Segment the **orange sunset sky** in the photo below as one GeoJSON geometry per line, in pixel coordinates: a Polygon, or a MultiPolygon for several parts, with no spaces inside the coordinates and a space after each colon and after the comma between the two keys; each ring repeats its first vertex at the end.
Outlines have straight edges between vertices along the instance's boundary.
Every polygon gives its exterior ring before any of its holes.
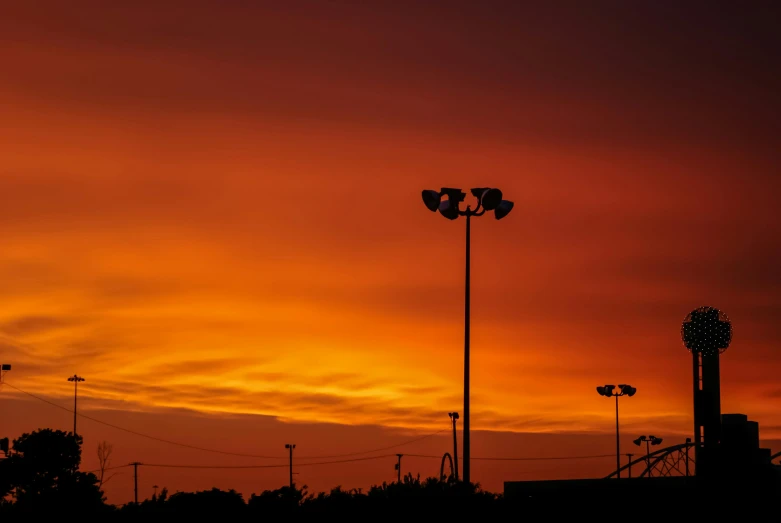
{"type": "MultiPolygon", "coordinates": [[[[614,406],[594,391],[602,383],[631,383],[639,393],[621,402],[622,452],[639,452],[630,440],[651,433],[678,444],[692,431],[691,360],[680,340],[680,323],[688,312],[701,305],[719,307],[734,321],[733,345],[722,357],[722,409],[758,420],[764,444],[781,451],[781,297],[780,128],[779,7],[770,3],[686,2],[292,2],[186,1],[129,2],[31,1],[4,3],[0,23],[0,361],[14,365],[0,393],[0,437],[44,427],[71,430],[72,414],[17,391],[10,385],[71,409],[73,389],[66,377],[80,374],[79,410],[90,417],[155,437],[207,448],[271,456],[274,460],[231,456],[178,447],[81,419],[85,471],[96,467],[95,446],[103,439],[115,444],[113,464],[279,465],[268,469],[185,469],[140,467],[140,497],[151,496],[153,484],[176,490],[235,488],[246,495],[287,483],[285,443],[295,443],[299,459],[372,450],[444,429],[424,441],[364,456],[404,453],[440,456],[452,448],[447,411],[462,410],[464,221],[450,222],[424,208],[419,191],[427,188],[496,186],[516,205],[500,223],[488,216],[474,220],[472,231],[472,452],[474,457],[609,456],[571,461],[473,462],[472,479],[500,492],[504,480],[601,477],[614,470],[614,406]]],[[[393,456],[358,462],[298,468],[296,481],[315,490],[362,487],[395,479],[393,456]]],[[[132,500],[132,469],[121,469],[106,489],[110,503],[132,500]]],[[[403,471],[437,475],[438,459],[404,457],[403,471]]]]}

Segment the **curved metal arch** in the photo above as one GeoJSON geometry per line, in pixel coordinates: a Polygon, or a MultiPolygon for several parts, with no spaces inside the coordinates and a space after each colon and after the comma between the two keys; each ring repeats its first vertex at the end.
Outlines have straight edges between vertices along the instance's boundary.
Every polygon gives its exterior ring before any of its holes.
{"type": "Polygon", "coordinates": [[[455,475],[453,460],[450,454],[446,452],[442,458],[440,469],[440,480],[444,480],[448,478],[444,474],[446,458],[449,462],[450,468],[450,477],[454,477],[455,475]]]}
{"type": "MultiPolygon", "coordinates": [[[[690,447],[694,447],[694,442],[675,445],[654,451],[648,455],[640,457],[616,470],[603,479],[609,479],[617,476],[618,472],[628,470],[631,466],[635,466],[639,464],[643,465],[644,469],[638,477],[649,477],[651,472],[660,462],[664,460],[670,455],[676,452],[685,451],[690,447]]],[[[695,463],[693,457],[689,457],[690,463],[695,463]]]]}
{"type": "Polygon", "coordinates": [[[770,460],[771,462],[775,459],[781,457],[781,452],[779,452],[771,456],[770,460]]]}

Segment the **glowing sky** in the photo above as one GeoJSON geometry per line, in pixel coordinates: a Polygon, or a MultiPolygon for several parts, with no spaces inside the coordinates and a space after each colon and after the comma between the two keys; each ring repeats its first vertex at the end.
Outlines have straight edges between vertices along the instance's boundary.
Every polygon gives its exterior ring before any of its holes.
{"type": "MultiPolygon", "coordinates": [[[[0,17],[0,287],[0,360],[14,364],[7,382],[68,406],[71,390],[64,378],[76,372],[88,379],[80,390],[84,405],[127,427],[179,440],[277,453],[286,438],[311,439],[324,454],[349,444],[374,449],[414,434],[447,427],[447,411],[461,410],[464,226],[427,212],[420,199],[421,188],[496,186],[517,204],[508,219],[479,218],[473,225],[473,424],[485,454],[527,455],[529,432],[592,434],[582,452],[611,453],[612,407],[595,393],[596,384],[628,382],[640,391],[622,409],[628,438],[650,431],[679,441],[691,430],[690,360],[680,341],[679,324],[690,310],[705,304],[725,310],[735,324],[733,347],[722,357],[722,410],[746,413],[759,422],[763,439],[780,438],[781,239],[779,157],[778,9],[693,3],[642,8],[621,2],[519,7],[514,3],[298,2],[188,2],[114,3],[94,2],[16,2],[0,17]],[[179,428],[166,431],[160,420],[165,408],[175,408],[179,428]]],[[[3,388],[0,404],[0,431],[12,436],[42,426],[69,427],[69,416],[3,388]]],[[[104,433],[131,460],[196,459],[124,434],[104,433]]],[[[352,466],[321,473],[318,488],[392,480],[392,467],[383,464],[383,477],[352,466]]],[[[477,479],[496,489],[529,470],[476,468],[477,479]]],[[[588,468],[555,468],[558,477],[608,473],[611,461],[588,468]]],[[[562,444],[552,436],[535,442],[539,453],[561,455],[562,444]]],[[[180,489],[196,489],[193,476],[169,480],[180,489]]],[[[210,488],[213,476],[203,474],[197,486],[210,488]]],[[[430,452],[448,450],[444,437],[430,452]]],[[[94,447],[98,432],[84,436],[94,447]]]]}

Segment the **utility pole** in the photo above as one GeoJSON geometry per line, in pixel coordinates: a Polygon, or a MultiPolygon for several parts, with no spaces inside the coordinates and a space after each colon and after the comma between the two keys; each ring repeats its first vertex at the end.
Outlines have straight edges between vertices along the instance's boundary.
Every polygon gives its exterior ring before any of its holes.
{"type": "Polygon", "coordinates": [[[134,501],[137,506],[138,503],[138,466],[142,464],[139,462],[132,462],[134,463],[129,464],[134,466],[134,501]]]}
{"type": "Polygon", "coordinates": [[[403,455],[404,454],[397,454],[397,465],[396,463],[395,468],[397,471],[397,479],[398,483],[401,483],[401,459],[403,455]]]}
{"type": "Polygon", "coordinates": [[[78,435],[76,431],[77,423],[77,393],[78,383],[85,381],[85,379],[75,374],[67,379],[68,381],[74,383],[74,412],[73,427],[74,425],[73,432],[74,436],[78,435]]]}
{"type": "Polygon", "coordinates": [[[293,450],[297,446],[294,444],[286,444],[284,448],[289,449],[289,484],[291,489],[294,489],[293,472],[293,450]]]}

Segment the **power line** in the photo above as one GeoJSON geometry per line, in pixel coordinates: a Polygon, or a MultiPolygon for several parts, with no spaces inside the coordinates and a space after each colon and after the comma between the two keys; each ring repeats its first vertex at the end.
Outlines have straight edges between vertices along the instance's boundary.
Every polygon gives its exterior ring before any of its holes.
{"type": "MultiPolygon", "coordinates": [[[[285,459],[284,457],[276,456],[269,456],[238,453],[206,448],[168,440],[135,431],[106,422],[89,416],[79,412],[78,415],[95,422],[106,426],[142,437],[168,444],[205,452],[219,453],[219,454],[266,459],[285,459]]],[[[30,393],[4,382],[7,385],[16,390],[39,400],[68,412],[73,412],[72,410],[34,394],[30,393]]]]}
{"type": "Polygon", "coordinates": [[[394,445],[389,446],[366,451],[357,452],[333,455],[309,456],[301,456],[300,459],[325,459],[343,457],[374,453],[392,449],[426,439],[432,437],[448,430],[448,427],[426,435],[394,445]]]}
{"type": "MultiPolygon", "coordinates": [[[[201,447],[173,441],[142,433],[122,427],[100,420],[79,412],[77,415],[100,424],[135,435],[168,444],[205,452],[244,457],[248,457],[262,459],[275,459],[280,460],[288,458],[281,456],[270,456],[233,452],[201,447]]],[[[435,436],[449,429],[445,428],[438,431],[393,445],[369,450],[341,454],[329,455],[324,455],[302,456],[301,459],[322,459],[337,458],[370,454],[399,447],[420,441],[435,436]]],[[[8,383],[3,383],[20,392],[38,400],[66,411],[72,413],[73,410],[41,397],[23,390],[8,383]]]]}
{"type": "MultiPolygon", "coordinates": [[[[142,463],[139,465],[150,467],[173,468],[202,469],[253,469],[276,468],[287,468],[288,464],[260,465],[200,465],[178,464],[168,464],[142,463]]],[[[296,463],[296,468],[303,466],[312,466],[338,464],[374,460],[396,456],[392,454],[384,455],[340,460],[320,462],[296,463]]]]}
{"type": "MultiPolygon", "coordinates": [[[[281,456],[268,456],[233,452],[201,447],[165,439],[132,430],[97,419],[82,413],[77,414],[81,417],[109,427],[152,440],[172,445],[201,451],[227,455],[265,459],[288,459],[281,456]]],[[[370,450],[342,454],[313,456],[302,456],[301,459],[325,459],[355,456],[393,449],[429,438],[448,430],[450,427],[393,445],[370,450]]],[[[473,460],[490,461],[535,461],[589,459],[611,457],[615,456],[612,454],[601,455],[550,457],[472,457],[473,460]]],[[[272,465],[216,466],[194,465],[143,464],[146,466],[186,468],[280,468],[289,466],[285,464],[272,465]]],[[[297,463],[297,466],[312,466],[370,460],[396,456],[393,454],[322,462],[297,463]]],[[[41,397],[23,390],[5,381],[4,384],[21,393],[65,411],[72,414],[73,410],[41,397]]],[[[405,456],[436,459],[441,459],[441,455],[405,454],[405,456]]],[[[124,465],[105,470],[127,467],[131,465],[124,465]]]]}
{"type": "MultiPolygon", "coordinates": [[[[536,461],[559,460],[569,460],[614,457],[614,454],[605,454],[603,455],[571,456],[551,457],[472,457],[471,460],[492,461],[536,461]]],[[[442,459],[442,456],[433,455],[411,454],[406,454],[405,452],[404,456],[417,457],[421,458],[442,459]]]]}

